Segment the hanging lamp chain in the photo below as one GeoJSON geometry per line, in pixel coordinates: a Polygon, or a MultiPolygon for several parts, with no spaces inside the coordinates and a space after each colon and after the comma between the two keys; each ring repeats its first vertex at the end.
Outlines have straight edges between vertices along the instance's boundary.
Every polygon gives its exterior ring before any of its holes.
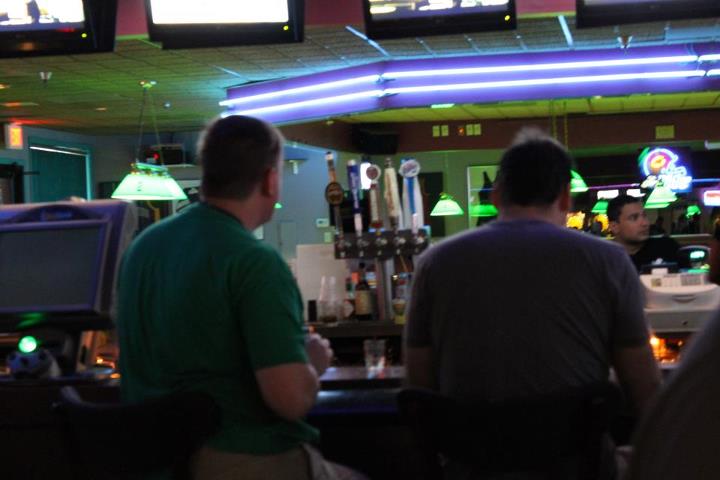
{"type": "Polygon", "coordinates": [[[139,128],[135,161],[139,163],[141,156],[144,130],[145,110],[148,103],[149,103],[153,130],[155,135],[156,144],[158,145],[159,163],[160,165],[164,165],[163,153],[162,151],[154,103],[152,98],[151,89],[157,82],[153,80],[144,80],[139,82],[143,92],[142,96],[140,112],[138,122],[139,128]]]}
{"type": "Polygon", "coordinates": [[[144,112],[146,101],[148,89],[143,88],[143,92],[141,104],[140,113],[138,121],[139,128],[135,159],[135,162],[140,162],[140,157],[141,151],[144,126],[144,112]]]}

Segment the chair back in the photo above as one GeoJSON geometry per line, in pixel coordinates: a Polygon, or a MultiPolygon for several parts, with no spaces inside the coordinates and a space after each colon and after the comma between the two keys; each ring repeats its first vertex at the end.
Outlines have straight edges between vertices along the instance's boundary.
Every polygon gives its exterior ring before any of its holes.
{"type": "Polygon", "coordinates": [[[93,403],[82,400],[74,388],[67,386],[60,389],[60,401],[54,405],[54,412],[60,416],[65,438],[66,447],[78,479],[123,479],[138,478],[139,474],[168,471],[174,480],[182,480],[189,478],[188,463],[191,456],[218,427],[220,415],[218,407],[209,395],[198,392],[176,393],[138,403],[116,404],[93,403]]]}
{"type": "Polygon", "coordinates": [[[404,389],[398,393],[398,406],[401,414],[413,429],[421,445],[433,456],[461,465],[472,466],[472,470],[486,473],[533,472],[546,473],[549,478],[562,478],[557,472],[566,471],[568,463],[577,467],[577,474],[569,478],[598,479],[609,423],[620,406],[620,393],[616,386],[603,384],[571,389],[550,394],[507,400],[498,403],[484,402],[466,402],[426,390],[416,389],[404,389]]]}

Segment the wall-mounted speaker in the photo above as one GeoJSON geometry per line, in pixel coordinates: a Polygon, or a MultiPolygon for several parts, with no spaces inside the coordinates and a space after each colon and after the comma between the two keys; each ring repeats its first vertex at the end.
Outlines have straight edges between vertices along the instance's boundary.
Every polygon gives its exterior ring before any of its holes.
{"type": "Polygon", "coordinates": [[[162,144],[148,146],[145,150],[145,158],[147,163],[167,165],[178,165],[186,163],[184,146],[181,144],[162,144]]]}

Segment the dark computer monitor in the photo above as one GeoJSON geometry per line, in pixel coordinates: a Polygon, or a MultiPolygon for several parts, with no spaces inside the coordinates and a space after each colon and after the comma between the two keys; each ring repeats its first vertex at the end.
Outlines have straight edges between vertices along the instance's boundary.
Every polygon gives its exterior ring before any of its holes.
{"type": "Polygon", "coordinates": [[[714,17],[720,16],[720,2],[716,0],[576,0],[576,24],[578,28],[605,26],[611,26],[623,24],[673,20],[693,18],[714,17]]]}
{"type": "Polygon", "coordinates": [[[58,312],[63,313],[100,314],[102,310],[101,292],[110,227],[110,222],[105,218],[56,222],[33,222],[0,224],[0,314],[16,314],[37,312],[50,313],[58,312]]]}
{"type": "Polygon", "coordinates": [[[26,3],[0,1],[0,57],[21,57],[43,55],[62,55],[88,53],[106,52],[114,50],[117,7],[117,0],[74,0],[38,2],[33,0],[26,3]]]}
{"type": "Polygon", "coordinates": [[[0,206],[0,333],[44,327],[66,330],[88,330],[109,327],[117,268],[121,254],[133,236],[137,220],[133,205],[122,201],[105,200],[88,202],[62,202],[46,204],[23,204],[0,206]]]}
{"type": "Polygon", "coordinates": [[[501,0],[485,5],[481,2],[451,2],[446,5],[423,0],[400,2],[393,0],[363,0],[366,34],[371,39],[386,39],[477,32],[497,30],[508,30],[516,28],[516,15],[515,0],[501,0]]]}
{"type": "Polygon", "coordinates": [[[213,0],[185,2],[174,0],[145,0],[149,36],[152,41],[161,42],[164,49],[251,45],[281,43],[302,42],[304,34],[304,0],[237,0],[232,2],[213,0]]]}

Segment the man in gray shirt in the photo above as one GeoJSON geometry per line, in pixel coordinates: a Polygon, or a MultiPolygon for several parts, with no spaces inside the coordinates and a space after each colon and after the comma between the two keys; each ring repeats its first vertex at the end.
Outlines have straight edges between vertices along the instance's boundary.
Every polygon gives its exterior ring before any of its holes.
{"type": "Polygon", "coordinates": [[[637,273],[624,250],[614,243],[563,227],[571,202],[569,189],[571,157],[558,142],[533,130],[524,131],[503,156],[491,198],[499,210],[498,220],[481,228],[459,234],[429,249],[419,260],[415,273],[405,335],[408,384],[433,389],[457,398],[493,401],[545,393],[607,381],[611,365],[633,404],[641,411],[660,384],[660,375],[650,348],[637,273]]]}

